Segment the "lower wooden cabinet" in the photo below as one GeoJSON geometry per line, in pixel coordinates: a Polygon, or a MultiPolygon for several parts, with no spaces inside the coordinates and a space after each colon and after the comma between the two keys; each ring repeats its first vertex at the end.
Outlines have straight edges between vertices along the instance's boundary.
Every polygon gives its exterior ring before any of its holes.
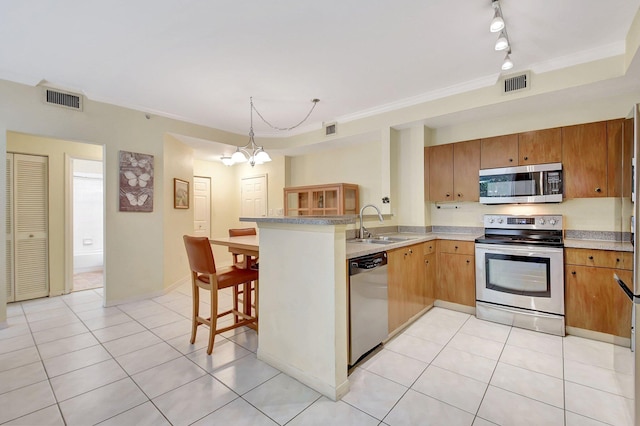
{"type": "Polygon", "coordinates": [[[410,319],[424,308],[425,292],[424,288],[423,257],[422,243],[410,246],[388,251],[388,295],[389,333],[402,326],[410,319]]]}
{"type": "Polygon", "coordinates": [[[438,277],[435,289],[435,298],[441,300],[465,305],[475,307],[475,266],[474,243],[465,241],[443,241],[438,242],[440,243],[438,256],[438,277]]]}
{"type": "Polygon", "coordinates": [[[567,249],[565,254],[566,258],[565,273],[565,317],[567,326],[600,332],[622,337],[629,338],[631,331],[631,316],[632,306],[631,302],[619,287],[612,277],[615,272],[625,283],[632,283],[632,265],[630,253],[598,250],[574,249],[567,249]]]}
{"type": "Polygon", "coordinates": [[[423,279],[424,283],[423,286],[424,292],[423,307],[429,306],[434,304],[436,298],[435,287],[437,280],[437,256],[435,248],[436,242],[434,241],[429,243],[425,243],[423,246],[424,257],[423,258],[423,268],[424,272],[423,279]]]}

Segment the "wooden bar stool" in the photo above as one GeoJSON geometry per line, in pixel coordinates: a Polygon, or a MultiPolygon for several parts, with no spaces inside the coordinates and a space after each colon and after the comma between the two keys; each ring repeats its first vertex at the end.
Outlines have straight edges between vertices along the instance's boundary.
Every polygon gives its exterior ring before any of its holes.
{"type": "Polygon", "coordinates": [[[239,327],[251,325],[258,329],[257,306],[254,317],[238,310],[238,293],[239,286],[245,284],[250,285],[255,280],[256,297],[258,293],[258,271],[251,269],[241,269],[234,266],[216,269],[215,263],[210,243],[208,237],[195,237],[184,235],[183,237],[191,270],[193,301],[193,310],[191,344],[195,343],[197,327],[202,324],[209,325],[210,331],[207,353],[211,355],[213,348],[215,335],[239,327]],[[234,302],[234,308],[218,314],[218,291],[233,286],[234,302]],[[208,319],[199,316],[200,289],[209,290],[211,311],[208,319]],[[234,315],[234,321],[232,325],[217,329],[217,319],[230,314],[234,315]]]}
{"type": "MultiPolygon", "coordinates": [[[[247,284],[239,291],[238,295],[234,295],[234,308],[238,309],[237,303],[239,294],[242,296],[245,314],[251,314],[251,307],[255,308],[255,305],[251,303],[253,288],[252,284],[247,284]],[[244,297],[245,291],[248,295],[246,298],[244,297]]],[[[253,258],[245,254],[234,252],[230,246],[229,251],[232,252],[234,265],[239,268],[249,268],[257,266],[257,258],[253,258]]],[[[233,228],[228,230],[230,237],[257,235],[256,228],[233,228]]]]}
{"type": "MultiPolygon", "coordinates": [[[[239,253],[233,252],[233,248],[230,247],[229,250],[233,256],[233,261],[235,266],[241,268],[250,267],[256,263],[257,259],[253,259],[249,256],[239,253]],[[239,256],[243,256],[242,260],[239,256]]],[[[228,229],[229,237],[233,237],[253,235],[257,235],[256,228],[237,228],[235,229],[228,229]]]]}

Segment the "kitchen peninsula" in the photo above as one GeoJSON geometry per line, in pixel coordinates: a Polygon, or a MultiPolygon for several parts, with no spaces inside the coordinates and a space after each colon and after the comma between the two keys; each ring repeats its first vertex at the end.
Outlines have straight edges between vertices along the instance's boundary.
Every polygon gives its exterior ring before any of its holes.
{"type": "Polygon", "coordinates": [[[348,338],[346,248],[346,225],[355,223],[356,216],[330,216],[308,217],[274,217],[240,218],[241,222],[257,222],[260,238],[260,329],[257,357],[333,400],[338,400],[350,390],[347,375],[348,338]]]}

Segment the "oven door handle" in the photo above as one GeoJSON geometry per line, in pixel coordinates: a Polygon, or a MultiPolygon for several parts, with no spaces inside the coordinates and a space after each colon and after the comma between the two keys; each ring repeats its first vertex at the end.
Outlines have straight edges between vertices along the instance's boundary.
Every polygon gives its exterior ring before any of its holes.
{"type": "Polygon", "coordinates": [[[629,298],[634,304],[640,304],[640,295],[638,295],[634,294],[630,288],[618,277],[616,273],[613,274],[614,279],[629,298]]]}

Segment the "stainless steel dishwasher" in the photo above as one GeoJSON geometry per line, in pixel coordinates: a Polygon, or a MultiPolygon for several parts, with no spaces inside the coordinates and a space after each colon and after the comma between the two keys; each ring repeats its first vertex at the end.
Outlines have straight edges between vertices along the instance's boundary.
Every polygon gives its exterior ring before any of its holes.
{"type": "Polygon", "coordinates": [[[349,318],[350,322],[349,345],[349,366],[354,365],[360,358],[378,345],[388,337],[388,292],[387,265],[387,252],[381,252],[349,260],[350,291],[349,289],[350,301],[349,318]]]}

